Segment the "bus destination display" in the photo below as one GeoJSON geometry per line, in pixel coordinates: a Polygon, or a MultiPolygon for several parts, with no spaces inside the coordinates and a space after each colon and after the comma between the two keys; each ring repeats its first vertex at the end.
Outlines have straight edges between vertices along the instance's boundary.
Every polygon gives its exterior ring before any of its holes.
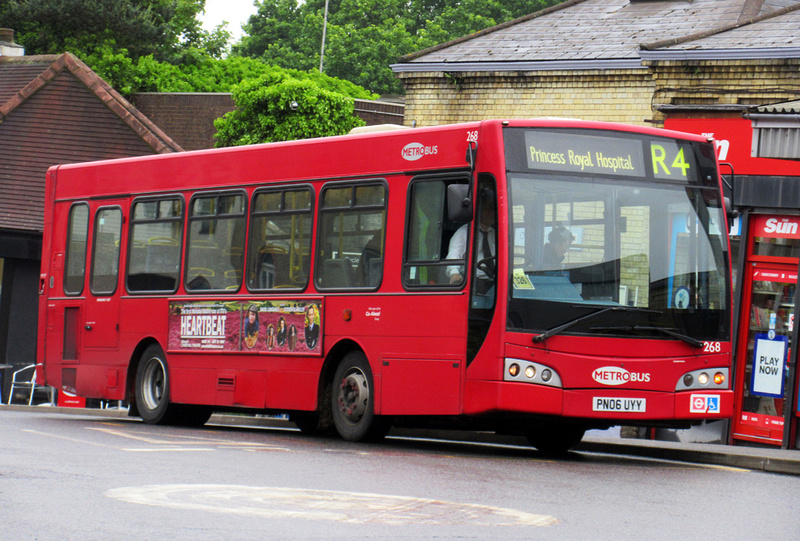
{"type": "MultiPolygon", "coordinates": [[[[648,177],[641,140],[627,138],[558,133],[538,130],[531,130],[524,133],[527,153],[527,164],[530,169],[635,177],[648,177]]],[[[687,180],[692,167],[686,158],[684,149],[674,141],[667,139],[649,141],[652,174],[655,178],[669,180],[687,180]]]]}

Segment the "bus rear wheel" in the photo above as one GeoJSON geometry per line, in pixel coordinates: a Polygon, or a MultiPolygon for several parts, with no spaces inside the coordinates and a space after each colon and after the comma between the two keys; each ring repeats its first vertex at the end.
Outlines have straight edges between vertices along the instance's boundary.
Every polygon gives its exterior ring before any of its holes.
{"type": "Polygon", "coordinates": [[[344,440],[356,442],[363,441],[374,441],[382,439],[388,432],[390,425],[387,419],[374,414],[374,387],[371,370],[368,361],[363,353],[355,351],[347,354],[337,368],[334,378],[334,383],[331,396],[331,402],[334,425],[338,433],[344,440]]]}
{"type": "Polygon", "coordinates": [[[147,347],[141,357],[136,374],[135,395],[138,412],[143,421],[149,424],[163,424],[168,423],[174,408],[170,408],[169,393],[169,374],[164,353],[158,345],[152,345],[147,347]]]}

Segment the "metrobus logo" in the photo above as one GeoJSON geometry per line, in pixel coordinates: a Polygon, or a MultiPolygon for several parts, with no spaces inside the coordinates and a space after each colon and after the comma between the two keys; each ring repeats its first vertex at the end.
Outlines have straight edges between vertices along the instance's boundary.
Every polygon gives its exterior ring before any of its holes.
{"type": "Polygon", "coordinates": [[[604,385],[620,385],[631,382],[649,382],[651,378],[650,373],[630,372],[622,367],[613,367],[609,366],[596,369],[592,374],[593,379],[597,382],[604,385]]]}
{"type": "Polygon", "coordinates": [[[438,153],[438,146],[426,146],[420,143],[415,142],[407,144],[401,151],[401,154],[404,159],[410,161],[415,161],[427,155],[434,155],[438,153]]]}

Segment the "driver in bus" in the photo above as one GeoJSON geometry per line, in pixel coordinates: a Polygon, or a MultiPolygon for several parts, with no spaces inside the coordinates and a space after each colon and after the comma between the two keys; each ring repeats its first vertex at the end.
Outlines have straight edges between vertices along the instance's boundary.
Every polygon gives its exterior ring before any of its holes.
{"type": "Polygon", "coordinates": [[[557,223],[553,228],[548,235],[548,242],[544,245],[543,252],[543,268],[548,270],[561,269],[566,254],[575,238],[573,234],[565,227],[557,223]]]}
{"type": "MultiPolygon", "coordinates": [[[[478,293],[485,294],[494,285],[496,261],[496,239],[494,201],[493,193],[485,189],[482,194],[479,229],[476,241],[477,260],[479,264],[476,273],[477,282],[476,287],[478,293]]],[[[467,244],[470,223],[461,226],[453,235],[450,241],[447,259],[462,259],[466,258],[467,244]]],[[[463,266],[448,266],[446,271],[450,284],[460,284],[463,280],[463,266]]]]}

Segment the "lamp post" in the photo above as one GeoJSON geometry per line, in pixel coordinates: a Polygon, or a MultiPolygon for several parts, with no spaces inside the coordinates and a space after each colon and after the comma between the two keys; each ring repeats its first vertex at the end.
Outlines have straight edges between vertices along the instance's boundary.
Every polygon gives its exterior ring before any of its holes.
{"type": "Polygon", "coordinates": [[[323,28],[321,49],[320,64],[319,71],[323,74],[324,56],[327,24],[328,10],[328,0],[325,0],[324,17],[323,28]]]}

